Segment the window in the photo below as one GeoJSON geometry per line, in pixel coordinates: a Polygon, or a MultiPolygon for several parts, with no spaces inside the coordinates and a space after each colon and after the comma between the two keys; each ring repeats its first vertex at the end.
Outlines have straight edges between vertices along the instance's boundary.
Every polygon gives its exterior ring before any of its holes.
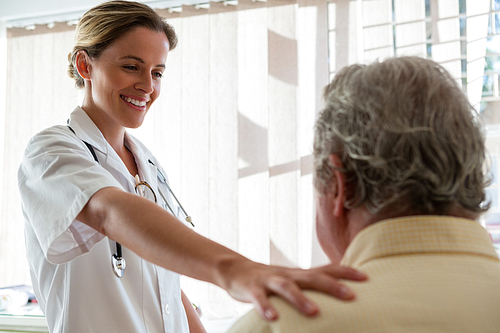
{"type": "Polygon", "coordinates": [[[483,19],[487,23],[486,30],[484,64],[483,70],[484,72],[482,83],[480,111],[487,127],[486,136],[487,149],[489,150],[491,162],[490,166],[492,183],[487,190],[488,199],[491,200],[491,207],[487,214],[485,214],[483,223],[489,232],[496,247],[500,254],[500,198],[499,165],[498,161],[500,154],[500,106],[499,85],[500,63],[500,0],[490,0],[488,11],[483,19]]]}

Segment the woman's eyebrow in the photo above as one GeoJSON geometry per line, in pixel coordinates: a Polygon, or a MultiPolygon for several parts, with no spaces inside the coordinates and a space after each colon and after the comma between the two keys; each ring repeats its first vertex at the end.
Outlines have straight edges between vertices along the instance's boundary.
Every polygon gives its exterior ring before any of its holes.
{"type": "MultiPolygon", "coordinates": [[[[137,61],[143,64],[145,63],[143,59],[142,58],[130,55],[128,55],[120,58],[120,60],[125,59],[132,59],[137,61]]],[[[165,64],[159,64],[155,66],[158,67],[164,68],[166,67],[165,64]]]]}

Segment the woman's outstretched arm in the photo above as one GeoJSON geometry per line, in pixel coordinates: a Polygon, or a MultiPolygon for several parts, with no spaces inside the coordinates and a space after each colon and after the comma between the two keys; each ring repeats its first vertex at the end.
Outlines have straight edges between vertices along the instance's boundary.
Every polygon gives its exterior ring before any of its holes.
{"type": "Polygon", "coordinates": [[[198,234],[184,225],[175,217],[151,201],[113,187],[106,187],[95,193],[77,217],[77,219],[126,247],[145,259],[169,270],[197,279],[212,283],[224,289],[233,297],[239,301],[253,303],[260,314],[271,321],[279,316],[268,300],[268,295],[275,294],[283,298],[305,315],[316,315],[319,310],[316,305],[304,296],[301,289],[312,289],[330,294],[338,298],[348,300],[354,298],[354,293],[337,279],[365,280],[367,276],[352,269],[333,264],[308,270],[270,266],[254,262],[227,248],[198,234]]]}

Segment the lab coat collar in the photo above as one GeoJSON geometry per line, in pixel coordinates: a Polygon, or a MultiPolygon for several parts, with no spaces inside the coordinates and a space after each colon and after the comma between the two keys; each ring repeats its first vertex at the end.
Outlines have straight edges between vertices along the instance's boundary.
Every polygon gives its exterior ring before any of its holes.
{"type": "MultiPolygon", "coordinates": [[[[68,121],[68,125],[72,128],[79,139],[88,143],[103,153],[107,155],[108,145],[106,140],[99,129],[92,120],[82,108],[78,106],[74,110],[70,115],[68,121]]],[[[151,159],[152,154],[148,148],[138,140],[127,132],[125,132],[125,141],[128,142],[133,153],[140,159],[151,159]]]]}
{"type": "Polygon", "coordinates": [[[101,132],[92,120],[82,108],[78,106],[74,110],[70,115],[70,117],[68,120],[68,125],[72,128],[76,135],[79,139],[92,145],[95,149],[99,150],[102,154],[108,155],[108,146],[107,142],[101,132]]]}

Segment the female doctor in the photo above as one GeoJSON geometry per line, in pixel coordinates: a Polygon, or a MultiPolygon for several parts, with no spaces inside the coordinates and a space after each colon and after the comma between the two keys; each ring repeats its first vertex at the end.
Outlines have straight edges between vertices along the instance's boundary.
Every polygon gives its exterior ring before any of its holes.
{"type": "Polygon", "coordinates": [[[70,55],[69,74],[84,91],[83,104],[72,112],[67,125],[55,126],[38,133],[30,140],[19,170],[19,185],[25,219],[27,252],[34,290],[52,332],[205,332],[199,319],[180,287],[178,273],[215,284],[224,289],[237,300],[254,303],[258,312],[270,321],[279,316],[266,298],[271,294],[276,294],[288,301],[305,315],[315,315],[319,309],[301,293],[300,288],[315,289],[343,299],[352,299],[355,295],[336,278],[363,280],[366,276],[348,268],[330,265],[310,270],[275,267],[256,263],[196,233],[173,216],[180,211],[164,182],[164,172],[147,148],[126,132],[126,128],[136,128],[141,125],[150,107],[159,95],[168,53],[176,47],[177,37],[172,27],[146,5],[127,1],[111,1],[92,8],[83,16],[77,27],[74,49],[70,55]]]}

